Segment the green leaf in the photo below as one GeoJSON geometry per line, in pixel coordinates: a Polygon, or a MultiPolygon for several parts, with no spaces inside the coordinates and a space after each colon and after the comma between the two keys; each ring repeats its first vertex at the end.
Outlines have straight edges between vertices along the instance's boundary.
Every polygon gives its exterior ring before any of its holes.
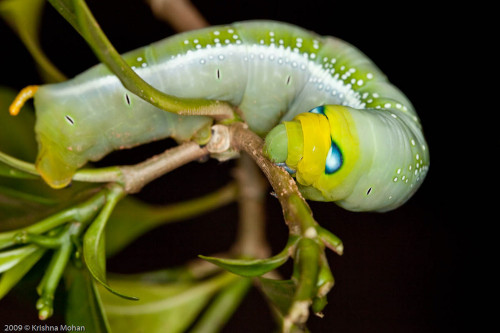
{"type": "Polygon", "coordinates": [[[113,285],[127,292],[132,292],[140,298],[137,302],[131,302],[120,298],[114,297],[100,288],[101,295],[105,311],[111,327],[114,332],[160,332],[177,333],[184,332],[192,323],[216,292],[240,278],[230,273],[222,273],[210,279],[200,282],[185,282],[162,284],[149,284],[142,281],[120,280],[110,279],[113,285]]]}
{"type": "Polygon", "coordinates": [[[0,273],[8,270],[16,265],[31,254],[36,251],[39,247],[35,245],[27,245],[25,246],[19,247],[11,250],[0,252],[0,273]]]}
{"type": "Polygon", "coordinates": [[[259,280],[260,284],[259,285],[260,288],[282,316],[286,315],[290,307],[293,302],[293,298],[296,290],[296,284],[291,280],[277,280],[264,278],[260,277],[259,280]]]}
{"type": "Polygon", "coordinates": [[[220,331],[227,322],[239,305],[249,289],[251,285],[251,279],[242,278],[229,285],[216,296],[207,309],[190,332],[191,333],[216,333],[220,331]]]}
{"type": "Polygon", "coordinates": [[[211,257],[200,255],[198,256],[226,270],[244,277],[253,277],[260,276],[277,268],[284,264],[288,259],[290,255],[289,249],[297,243],[298,239],[296,236],[290,236],[287,244],[281,252],[272,257],[264,259],[231,259],[211,257]]]}
{"type": "Polygon", "coordinates": [[[208,261],[232,273],[245,277],[253,277],[260,276],[277,268],[284,264],[287,260],[289,256],[288,254],[283,252],[275,256],[265,259],[229,259],[210,257],[199,255],[199,257],[208,261]]]}
{"type": "Polygon", "coordinates": [[[85,326],[86,331],[99,333],[106,332],[111,332],[103,308],[99,293],[97,289],[96,282],[85,268],[78,268],[70,264],[67,268],[65,275],[65,282],[67,291],[67,303],[65,317],[67,325],[85,326]]]}
{"type": "Polygon", "coordinates": [[[47,249],[39,248],[27,256],[21,261],[7,271],[3,273],[0,279],[0,300],[17,284],[32,267],[36,264],[46,251],[47,249]]]}
{"type": "Polygon", "coordinates": [[[0,2],[0,15],[11,27],[18,35],[38,65],[42,76],[49,82],[57,82],[64,81],[66,78],[50,61],[41,49],[39,41],[38,33],[43,10],[44,0],[4,0],[0,2]]]}
{"type": "Polygon", "coordinates": [[[106,269],[105,248],[104,233],[105,227],[111,213],[118,202],[125,194],[124,190],[119,185],[115,185],[109,189],[106,197],[107,201],[99,214],[89,227],[84,236],[83,243],[83,252],[86,265],[93,277],[107,289],[115,295],[131,300],[137,300],[137,297],[128,296],[120,293],[109,286],[106,280],[106,269]]]}

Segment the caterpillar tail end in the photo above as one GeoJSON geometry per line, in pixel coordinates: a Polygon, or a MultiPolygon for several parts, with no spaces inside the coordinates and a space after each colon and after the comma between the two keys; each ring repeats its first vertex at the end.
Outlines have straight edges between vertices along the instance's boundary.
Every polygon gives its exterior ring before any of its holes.
{"type": "Polygon", "coordinates": [[[288,154],[288,137],[285,125],[281,124],[272,129],[266,136],[263,151],[266,156],[274,163],[283,163],[286,161],[288,154]]]}

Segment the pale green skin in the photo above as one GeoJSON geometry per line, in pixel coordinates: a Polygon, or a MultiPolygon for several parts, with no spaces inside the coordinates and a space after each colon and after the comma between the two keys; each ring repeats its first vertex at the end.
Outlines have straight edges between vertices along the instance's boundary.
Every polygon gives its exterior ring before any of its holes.
{"type": "MultiPolygon", "coordinates": [[[[417,188],[424,176],[428,162],[428,153],[417,116],[411,104],[399,90],[389,83],[377,67],[362,53],[350,45],[332,37],[323,37],[291,25],[269,21],[251,21],[179,34],[154,44],[127,53],[124,57],[143,79],[158,89],[174,96],[227,101],[242,111],[242,116],[252,130],[263,136],[281,121],[288,120],[319,105],[340,104],[352,107],[363,150],[362,163],[355,177],[346,182],[350,195],[341,198],[320,196],[313,189],[303,188],[305,195],[316,200],[339,200],[343,207],[353,210],[390,210],[405,201],[417,188]],[[367,204],[361,197],[373,182],[388,182],[403,188],[393,193],[398,200],[389,199],[385,190],[375,191],[367,204]],[[412,164],[417,153],[425,169],[419,172],[419,180],[408,184],[407,178],[398,183],[394,178],[402,178],[401,170],[412,164]],[[393,157],[394,163],[388,165],[387,159],[393,157]],[[380,200],[371,200],[379,194],[380,200]]],[[[188,140],[212,124],[212,120],[206,117],[180,116],[159,109],[126,91],[104,65],[98,65],[68,81],[58,84],[42,86],[35,95],[35,106],[37,114],[36,132],[40,146],[37,168],[52,187],[63,187],[69,183],[75,171],[89,161],[97,161],[113,150],[121,149],[168,137],[181,141],[188,140]]]]}

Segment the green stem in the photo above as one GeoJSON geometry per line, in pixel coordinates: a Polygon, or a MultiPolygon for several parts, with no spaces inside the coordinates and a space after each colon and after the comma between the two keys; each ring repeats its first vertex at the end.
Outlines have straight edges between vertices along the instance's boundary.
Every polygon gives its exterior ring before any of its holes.
{"type": "Polygon", "coordinates": [[[23,161],[11,156],[4,153],[0,151],[0,161],[14,168],[16,170],[12,170],[11,173],[13,177],[36,178],[31,176],[39,176],[39,174],[35,167],[35,165],[31,163],[23,161]]]}
{"type": "Polygon", "coordinates": [[[77,181],[86,182],[95,182],[99,183],[114,182],[118,182],[122,181],[123,175],[121,170],[119,166],[110,166],[112,167],[107,167],[92,169],[82,169],[76,172],[73,177],[73,180],[77,181]]]}
{"type": "Polygon", "coordinates": [[[41,282],[37,288],[40,296],[40,298],[37,303],[37,308],[39,311],[39,319],[44,320],[52,316],[53,310],[53,301],[55,292],[72,252],[73,246],[72,242],[70,240],[68,235],[65,240],[55,252],[41,282]]]}
{"type": "Polygon", "coordinates": [[[0,233],[0,249],[6,248],[15,244],[15,236],[21,232],[25,232],[31,234],[42,234],[61,225],[70,221],[75,221],[83,223],[88,222],[92,216],[94,216],[99,209],[105,203],[106,199],[105,191],[100,191],[88,200],[82,203],[57,213],[44,219],[41,221],[25,228],[2,233],[0,233]]]}
{"type": "Polygon", "coordinates": [[[66,0],[50,0],[51,4],[67,19],[84,38],[91,47],[100,61],[107,65],[110,70],[117,76],[122,83],[124,87],[144,100],[161,109],[172,112],[184,115],[204,115],[223,118],[233,118],[233,109],[229,104],[217,101],[210,101],[203,99],[197,99],[181,98],[166,94],[158,90],[150,85],[137,75],[116,50],[102,31],[86,4],[83,0],[74,0],[70,3],[66,0]]]}
{"type": "Polygon", "coordinates": [[[296,262],[296,268],[298,271],[298,286],[294,296],[294,300],[297,301],[309,300],[314,296],[318,276],[319,256],[319,246],[314,240],[307,238],[302,238],[299,242],[297,248],[295,260],[296,262]]]}

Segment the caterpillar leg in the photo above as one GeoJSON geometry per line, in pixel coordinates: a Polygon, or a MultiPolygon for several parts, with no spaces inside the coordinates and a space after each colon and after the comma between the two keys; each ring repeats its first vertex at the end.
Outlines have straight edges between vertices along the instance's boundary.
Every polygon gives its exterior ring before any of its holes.
{"type": "Polygon", "coordinates": [[[38,85],[31,85],[22,89],[16,97],[14,101],[12,103],[9,108],[9,111],[10,115],[15,116],[19,113],[25,102],[31,98],[33,98],[34,95],[37,91],[39,87],[38,85]]]}

